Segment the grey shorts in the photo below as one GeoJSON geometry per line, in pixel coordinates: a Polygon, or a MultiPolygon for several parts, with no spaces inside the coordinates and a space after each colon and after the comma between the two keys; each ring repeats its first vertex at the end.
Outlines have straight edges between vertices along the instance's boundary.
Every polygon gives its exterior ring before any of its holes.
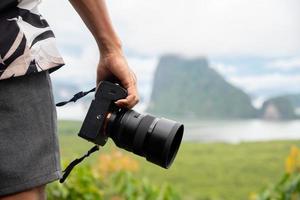
{"type": "Polygon", "coordinates": [[[0,81],[0,196],[2,196],[16,193],[49,183],[60,178],[61,176],[58,138],[57,137],[57,122],[56,109],[53,98],[51,81],[48,71],[35,74],[28,75],[0,81]]]}

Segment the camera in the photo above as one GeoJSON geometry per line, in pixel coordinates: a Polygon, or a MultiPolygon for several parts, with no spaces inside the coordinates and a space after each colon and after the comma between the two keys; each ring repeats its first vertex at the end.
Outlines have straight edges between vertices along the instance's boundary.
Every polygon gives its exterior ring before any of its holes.
{"type": "Polygon", "coordinates": [[[149,161],[164,168],[169,168],[171,165],[175,157],[180,146],[184,130],[184,125],[174,121],[162,118],[158,118],[148,114],[142,114],[130,109],[119,107],[115,104],[116,100],[127,98],[127,91],[119,85],[108,81],[102,81],[99,84],[95,94],[95,97],[92,101],[87,114],[78,135],[83,138],[100,146],[104,146],[110,137],[118,147],[134,153],[145,158],[149,161]]]}

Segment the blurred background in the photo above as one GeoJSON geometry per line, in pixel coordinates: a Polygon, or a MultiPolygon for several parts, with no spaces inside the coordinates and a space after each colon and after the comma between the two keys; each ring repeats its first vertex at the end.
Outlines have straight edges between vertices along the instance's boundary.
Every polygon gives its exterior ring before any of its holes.
{"type": "MultiPolygon", "coordinates": [[[[107,170],[114,175],[122,171],[129,171],[129,176],[145,178],[147,187],[157,187],[151,198],[141,189],[137,192],[133,183],[131,189],[127,188],[131,179],[126,176],[122,189],[105,194],[110,188],[98,188],[101,192],[92,199],[110,199],[115,198],[126,199],[159,199],[159,193],[162,199],[231,199],[267,199],[272,196],[289,195],[294,198],[300,190],[299,172],[300,166],[299,150],[300,140],[300,1],[296,0],[184,0],[122,0],[108,0],[107,5],[115,28],[121,39],[129,64],[137,75],[141,102],[134,108],[138,111],[178,120],[184,123],[186,128],[182,147],[173,166],[168,170],[164,170],[122,150],[115,150],[113,143],[93,158],[87,165],[100,166],[100,173],[105,174],[107,170]],[[276,183],[287,177],[281,189],[276,183]]],[[[56,35],[59,48],[67,65],[52,74],[52,78],[56,102],[71,98],[77,91],[85,91],[95,86],[95,72],[99,57],[98,50],[93,38],[68,1],[44,0],[40,6],[40,11],[50,24],[56,35]]],[[[93,96],[91,95],[75,103],[58,109],[59,125],[63,161],[68,161],[81,154],[91,145],[75,137],[93,96]]],[[[54,185],[51,193],[62,190],[54,185]]],[[[62,198],[61,193],[57,192],[56,199],[62,198]]],[[[93,193],[91,189],[85,193],[93,193]]],[[[116,184],[121,181],[116,179],[116,184]]]]}

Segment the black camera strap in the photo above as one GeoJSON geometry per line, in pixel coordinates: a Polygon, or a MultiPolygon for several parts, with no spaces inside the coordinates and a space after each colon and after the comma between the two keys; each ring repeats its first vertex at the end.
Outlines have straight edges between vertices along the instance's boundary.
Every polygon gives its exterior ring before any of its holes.
{"type": "MultiPolygon", "coordinates": [[[[61,183],[63,183],[69,175],[74,167],[80,163],[87,157],[88,157],[93,153],[99,150],[99,145],[96,145],[92,147],[86,154],[81,157],[74,160],[69,164],[63,172],[63,176],[62,177],[59,181],[61,183]]],[[[96,90],[96,88],[94,88],[90,90],[85,92],[82,91],[75,94],[70,100],[57,103],[56,106],[59,107],[63,106],[71,102],[75,102],[79,99],[96,90]]]]}
{"type": "Polygon", "coordinates": [[[74,160],[69,164],[63,172],[64,173],[62,177],[59,181],[61,183],[63,183],[69,175],[74,167],[83,161],[85,158],[91,156],[89,155],[99,150],[99,145],[96,145],[90,149],[86,154],[81,157],[74,160]]]}
{"type": "Polygon", "coordinates": [[[59,107],[63,106],[71,102],[75,102],[74,103],[79,99],[85,96],[90,93],[95,91],[96,89],[96,87],[90,90],[85,92],[82,91],[75,94],[70,100],[57,103],[56,106],[59,107]]]}

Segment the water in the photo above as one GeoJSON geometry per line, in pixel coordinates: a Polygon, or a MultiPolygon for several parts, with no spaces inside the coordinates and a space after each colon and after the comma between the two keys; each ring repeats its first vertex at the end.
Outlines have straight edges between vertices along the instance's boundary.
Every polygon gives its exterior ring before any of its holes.
{"type": "Polygon", "coordinates": [[[258,120],[236,120],[232,121],[201,121],[185,122],[185,129],[184,140],[192,141],[209,142],[222,142],[237,143],[245,141],[259,141],[282,140],[289,140],[300,139],[300,120],[277,122],[258,120]]]}
{"type": "MultiPolygon", "coordinates": [[[[296,139],[300,139],[300,120],[281,122],[275,122],[259,120],[245,120],[223,121],[206,121],[201,120],[197,121],[188,121],[184,123],[185,127],[184,140],[188,141],[211,142],[220,142],[237,143],[245,141],[262,141],[296,139]]],[[[78,120],[83,121],[84,118],[88,109],[88,105],[77,102],[76,104],[72,104],[64,107],[57,108],[58,114],[58,119],[65,119],[78,120]]]]}

